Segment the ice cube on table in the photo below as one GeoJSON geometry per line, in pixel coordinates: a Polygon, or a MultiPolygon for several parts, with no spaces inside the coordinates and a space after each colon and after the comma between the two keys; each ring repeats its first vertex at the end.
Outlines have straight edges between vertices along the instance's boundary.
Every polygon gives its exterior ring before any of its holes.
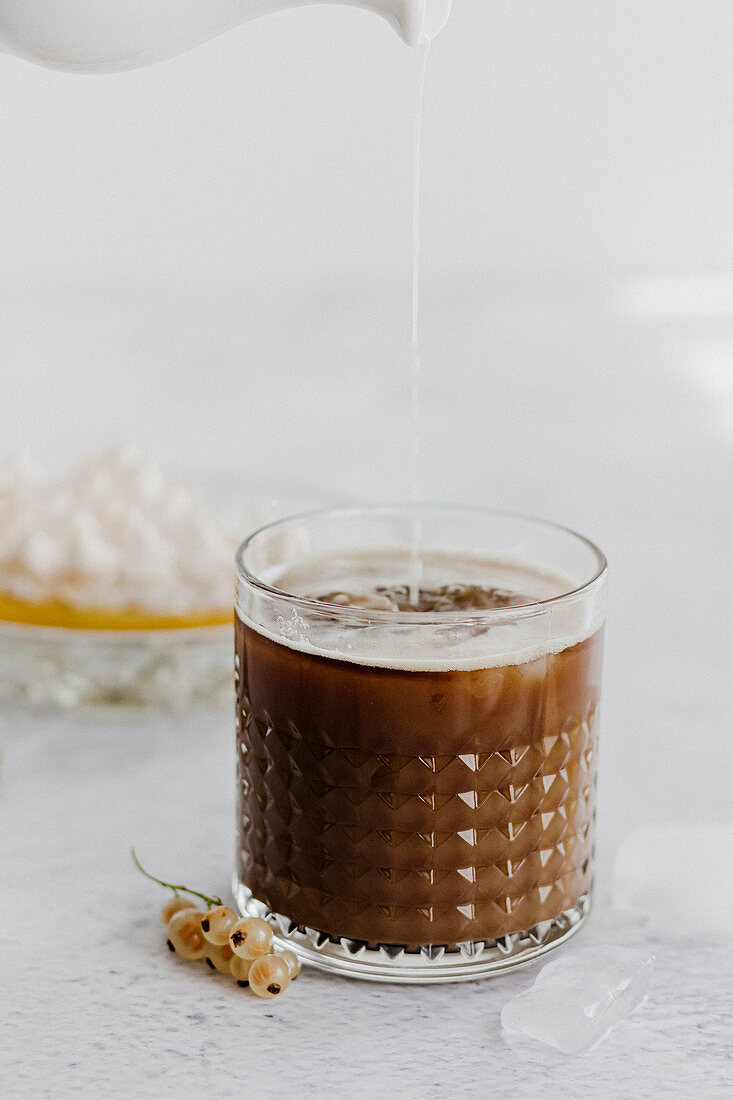
{"type": "Polygon", "coordinates": [[[577,1055],[591,1048],[620,1020],[634,1011],[647,995],[654,958],[647,950],[609,945],[591,947],[574,952],[544,966],[532,987],[518,995],[504,1005],[501,1016],[503,1028],[509,1033],[518,1033],[549,1045],[567,1054],[577,1055]]]}
{"type": "Polygon", "coordinates": [[[699,937],[733,937],[733,825],[677,825],[671,826],[648,826],[634,833],[622,845],[616,857],[613,878],[613,904],[647,918],[649,931],[676,938],[699,937]]]}

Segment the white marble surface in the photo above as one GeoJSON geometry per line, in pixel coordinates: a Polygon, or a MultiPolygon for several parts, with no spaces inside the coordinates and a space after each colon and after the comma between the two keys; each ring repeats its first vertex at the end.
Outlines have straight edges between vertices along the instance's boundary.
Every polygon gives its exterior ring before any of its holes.
{"type": "MultiPolygon", "coordinates": [[[[608,906],[611,859],[619,842],[643,822],[730,820],[733,753],[727,692],[731,651],[726,615],[730,568],[733,320],[718,303],[691,313],[686,286],[591,296],[446,298],[435,302],[426,326],[425,471],[435,497],[508,505],[566,521],[596,538],[611,556],[613,583],[606,669],[599,823],[599,904],[577,943],[651,943],[658,959],[648,1002],[597,1049],[573,1060],[527,1042],[508,1045],[498,1025],[503,1001],[533,980],[533,970],[473,985],[422,988],[371,986],[305,973],[281,1003],[260,1002],[204,968],[182,963],[166,951],[158,915],[163,892],[137,875],[128,857],[131,843],[154,871],[226,892],[233,854],[233,723],[229,712],[158,716],[52,714],[6,705],[0,708],[0,910],[4,915],[0,974],[2,1094],[10,1098],[103,1097],[274,1096],[533,1097],[730,1097],[733,1072],[733,945],[653,939],[608,906]]],[[[334,296],[322,302],[261,309],[202,304],[194,320],[178,305],[61,308],[32,323],[40,302],[2,302],[1,361],[26,364],[0,416],[4,439],[15,433],[53,456],[113,434],[121,416],[145,442],[156,440],[171,464],[236,465],[375,498],[404,496],[399,431],[407,388],[393,347],[404,331],[401,315],[376,300],[368,311],[334,296]],[[28,414],[28,399],[45,368],[44,399],[28,414]],[[240,384],[242,346],[257,364],[240,384]],[[183,383],[165,406],[161,378],[183,383]],[[214,350],[216,360],[203,385],[199,364],[214,350]]]]}
{"type": "MultiPolygon", "coordinates": [[[[190,1097],[204,1092],[226,1097],[260,1094],[277,1097],[375,1096],[391,1094],[417,1099],[464,1095],[515,1097],[627,1096],[655,1100],[660,1096],[721,1099],[731,1095],[733,952],[709,945],[652,943],[658,960],[648,1003],[592,1052],[572,1060],[529,1042],[508,1043],[500,1029],[503,1001],[533,981],[533,970],[470,985],[418,988],[360,984],[306,972],[279,1002],[261,1002],[202,964],[188,964],[169,954],[157,913],[166,893],[138,875],[127,854],[132,841],[154,872],[179,877],[202,889],[226,892],[233,844],[232,743],[229,713],[156,720],[29,716],[14,707],[3,714],[3,907],[6,911],[0,993],[6,1016],[0,1036],[0,1060],[6,1097],[190,1097]]],[[[602,899],[587,929],[567,951],[589,942],[649,943],[641,931],[606,909],[602,899]]]]}

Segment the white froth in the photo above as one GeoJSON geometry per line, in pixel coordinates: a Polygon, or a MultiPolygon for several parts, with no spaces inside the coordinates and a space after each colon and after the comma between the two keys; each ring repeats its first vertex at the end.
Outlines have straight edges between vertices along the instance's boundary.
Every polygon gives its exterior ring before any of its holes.
{"type": "Polygon", "coordinates": [[[135,447],[125,446],[91,457],[65,476],[51,477],[22,458],[8,461],[0,472],[0,592],[30,602],[60,601],[79,607],[120,609],[129,607],[168,614],[231,608],[231,563],[236,540],[209,514],[186,485],[168,483],[159,468],[145,459],[135,447]]]}
{"type": "Polygon", "coordinates": [[[599,623],[576,634],[521,645],[518,636],[522,627],[507,628],[494,627],[479,638],[468,639],[457,631],[452,639],[439,631],[450,628],[419,627],[419,636],[413,627],[404,627],[402,633],[387,627],[365,628],[373,631],[370,637],[348,638],[335,630],[328,636],[321,623],[315,630],[301,617],[303,631],[290,619],[269,629],[245,616],[239,615],[249,626],[269,639],[301,652],[367,666],[419,672],[445,672],[472,671],[528,664],[572,647],[587,639],[600,627],[599,623]],[[406,635],[415,635],[414,640],[406,635]]]}
{"type": "MultiPolygon", "coordinates": [[[[500,588],[525,595],[533,605],[482,612],[425,614],[425,622],[408,621],[399,613],[377,615],[352,611],[343,617],[338,607],[318,609],[306,604],[291,605],[271,600],[240,582],[237,611],[244,622],[269,639],[302,652],[375,667],[434,672],[465,671],[526,664],[574,646],[594,634],[602,624],[602,608],[597,601],[572,600],[543,604],[533,601],[551,601],[576,589],[579,583],[572,577],[510,558],[491,560],[469,556],[426,554],[423,588],[458,583],[500,588]]],[[[291,595],[313,600],[327,592],[346,592],[356,596],[374,591],[375,587],[406,583],[410,554],[395,551],[382,554],[353,553],[302,561],[284,571],[270,570],[265,582],[291,595]]]]}

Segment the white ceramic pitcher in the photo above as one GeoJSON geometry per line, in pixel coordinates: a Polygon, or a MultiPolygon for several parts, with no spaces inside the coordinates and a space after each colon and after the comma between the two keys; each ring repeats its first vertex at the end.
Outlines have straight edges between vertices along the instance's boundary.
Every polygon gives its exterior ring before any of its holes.
{"type": "MultiPolygon", "coordinates": [[[[233,27],[278,10],[302,6],[319,0],[0,0],[0,50],[46,66],[76,71],[107,72],[133,68],[174,56],[233,27]]],[[[409,45],[416,46],[423,35],[431,39],[443,28],[449,16],[452,0],[324,0],[329,3],[350,4],[373,12],[388,20],[409,45]]]]}

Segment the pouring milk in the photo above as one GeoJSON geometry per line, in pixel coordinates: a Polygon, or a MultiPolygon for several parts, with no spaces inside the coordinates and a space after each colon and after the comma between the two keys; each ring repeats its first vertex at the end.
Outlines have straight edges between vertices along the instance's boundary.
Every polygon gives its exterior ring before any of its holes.
{"type": "MultiPolygon", "coordinates": [[[[321,0],[0,0],[0,52],[10,53],[40,65],[73,72],[106,73],[135,68],[176,56],[237,26],[276,11],[314,4],[321,0]]],[[[375,13],[389,22],[408,45],[418,48],[418,73],[414,141],[412,336],[410,364],[412,439],[410,473],[412,502],[416,504],[419,498],[420,409],[419,382],[421,361],[419,335],[420,155],[422,107],[429,42],[443,29],[449,17],[453,0],[322,0],[326,3],[348,4],[375,13]]],[[[418,600],[422,567],[420,550],[421,534],[419,523],[412,521],[409,591],[414,604],[418,600]]]]}

